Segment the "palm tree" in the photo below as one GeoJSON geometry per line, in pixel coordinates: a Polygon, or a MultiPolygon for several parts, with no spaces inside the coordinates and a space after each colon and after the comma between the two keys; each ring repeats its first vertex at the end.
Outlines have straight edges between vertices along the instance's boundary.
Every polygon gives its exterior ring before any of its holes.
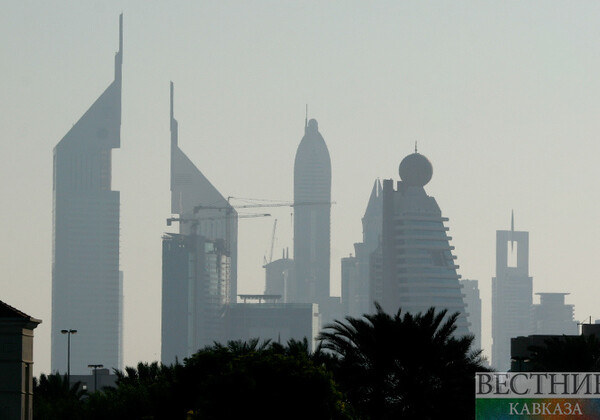
{"type": "Polygon", "coordinates": [[[67,376],[56,373],[47,375],[41,374],[39,380],[34,377],[33,386],[33,409],[36,419],[78,419],[83,418],[83,398],[87,393],[82,387],[80,381],[70,385],[67,376]]]}
{"type": "Polygon", "coordinates": [[[331,365],[335,377],[359,417],[374,419],[398,418],[407,419],[430,419],[445,418],[452,412],[452,417],[466,419],[474,417],[474,382],[475,372],[484,370],[480,350],[471,350],[472,336],[455,337],[457,313],[447,317],[447,310],[436,312],[433,307],[423,314],[402,313],[401,309],[393,316],[387,315],[376,302],[376,312],[360,318],[346,317],[345,321],[336,321],[320,334],[320,352],[331,352],[334,356],[331,365]]]}

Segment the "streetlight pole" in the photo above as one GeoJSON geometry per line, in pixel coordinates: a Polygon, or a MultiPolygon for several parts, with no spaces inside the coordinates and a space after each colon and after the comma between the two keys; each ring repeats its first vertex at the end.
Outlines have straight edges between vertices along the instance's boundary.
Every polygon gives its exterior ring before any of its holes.
{"type": "Polygon", "coordinates": [[[97,390],[97,370],[98,368],[102,368],[104,367],[103,364],[89,364],[88,367],[93,369],[94,374],[94,392],[98,391],[97,390]]]}
{"type": "Polygon", "coordinates": [[[67,334],[68,338],[67,362],[67,377],[69,386],[70,388],[70,340],[71,334],[73,334],[77,333],[77,330],[73,329],[65,329],[61,330],[62,335],[63,334],[67,334]]]}

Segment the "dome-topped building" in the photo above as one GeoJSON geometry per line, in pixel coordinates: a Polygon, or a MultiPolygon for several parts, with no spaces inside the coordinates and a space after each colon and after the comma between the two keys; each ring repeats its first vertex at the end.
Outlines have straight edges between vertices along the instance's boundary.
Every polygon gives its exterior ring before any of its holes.
{"type": "Polygon", "coordinates": [[[321,302],[329,298],[330,290],[330,227],[331,195],[331,166],[330,157],[327,146],[318,129],[318,123],[314,118],[305,123],[305,134],[301,140],[296,153],[294,167],[294,258],[295,282],[292,301],[307,303],[321,302]]]}
{"type": "Polygon", "coordinates": [[[399,166],[399,174],[402,181],[406,184],[412,186],[418,186],[423,187],[431,180],[433,172],[433,167],[429,160],[424,156],[416,152],[405,157],[401,162],[399,166]]]}
{"type": "Polygon", "coordinates": [[[372,279],[371,292],[371,301],[379,301],[387,312],[394,313],[400,308],[405,312],[417,313],[426,311],[432,306],[439,310],[447,309],[449,315],[458,312],[456,335],[463,335],[469,333],[466,311],[456,263],[447,228],[443,223],[449,220],[441,215],[441,211],[435,199],[426,193],[424,187],[432,179],[433,167],[429,160],[424,156],[416,151],[403,159],[399,167],[400,180],[394,190],[394,181],[390,179],[383,181],[382,237],[380,251],[380,270],[374,268],[373,272],[379,271],[381,274],[372,279]]]}

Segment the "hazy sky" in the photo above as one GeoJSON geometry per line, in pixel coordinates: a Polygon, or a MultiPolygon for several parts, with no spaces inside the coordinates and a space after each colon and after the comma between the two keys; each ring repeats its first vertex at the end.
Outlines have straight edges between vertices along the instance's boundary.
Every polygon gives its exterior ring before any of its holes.
{"type": "MultiPolygon", "coordinates": [[[[331,154],[333,179],[332,192],[332,291],[339,296],[340,258],[353,252],[353,243],[361,240],[361,221],[374,179],[396,178],[400,160],[414,149],[414,141],[433,164],[435,174],[425,190],[436,198],[446,217],[463,278],[479,279],[482,298],[484,347],[490,348],[491,279],[495,270],[495,230],[510,228],[510,210],[515,210],[515,229],[530,231],[530,268],[535,292],[571,292],[566,301],[576,304],[576,318],[599,317],[597,276],[600,251],[598,139],[600,124],[600,2],[528,1],[382,1],[378,2],[270,1],[20,1],[4,0],[0,12],[0,124],[2,128],[0,247],[0,299],[44,321],[35,332],[35,373],[50,371],[52,190],[52,149],[112,80],[114,55],[118,48],[118,14],[124,13],[122,148],[113,152],[113,189],[121,191],[121,263],[125,284],[125,363],[160,359],[161,238],[170,209],[169,174],[169,80],[175,82],[175,113],[179,123],[179,145],[225,196],[291,200],[294,155],[303,133],[305,103],[309,105],[309,118],[316,118],[331,154]]],[[[275,256],[292,244],[290,208],[260,209],[274,217],[240,220],[238,292],[262,293],[264,289],[263,257],[269,252],[274,218],[278,219],[275,256]]],[[[72,351],[77,351],[77,336],[73,336],[72,351]]]]}

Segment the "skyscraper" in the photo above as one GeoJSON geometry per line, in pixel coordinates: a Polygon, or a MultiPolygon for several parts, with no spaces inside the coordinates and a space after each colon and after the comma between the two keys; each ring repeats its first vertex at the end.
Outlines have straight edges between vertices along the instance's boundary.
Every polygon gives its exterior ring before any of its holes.
{"type": "Polygon", "coordinates": [[[294,288],[292,301],[306,303],[320,303],[329,299],[330,289],[330,222],[331,200],[331,165],[329,153],[324,140],[318,130],[318,122],[312,118],[305,126],[305,133],[298,147],[295,159],[294,170],[294,288]]]}
{"type": "Polygon", "coordinates": [[[170,112],[171,146],[171,213],[179,215],[180,234],[196,233],[210,240],[220,239],[224,241],[226,251],[230,257],[231,263],[229,302],[236,302],[237,294],[237,245],[238,225],[237,212],[178,146],[178,124],[174,116],[174,89],[172,81],[170,86],[171,100],[170,112]]]}
{"type": "Polygon", "coordinates": [[[281,295],[281,302],[287,303],[289,299],[289,294],[288,292],[289,286],[293,281],[293,269],[294,261],[288,257],[285,251],[284,251],[281,259],[269,262],[263,266],[265,269],[265,295],[281,295]]]}
{"type": "Polygon", "coordinates": [[[509,370],[511,357],[510,346],[511,338],[530,335],[531,331],[532,289],[532,279],[529,275],[528,256],[528,232],[514,231],[514,218],[512,218],[510,231],[496,231],[496,275],[492,280],[492,367],[500,371],[509,370]]]}
{"type": "Polygon", "coordinates": [[[237,212],[181,150],[178,145],[178,125],[174,117],[173,86],[171,82],[170,91],[171,98],[170,113],[171,139],[171,212],[180,216],[168,220],[179,222],[179,234],[167,234],[163,238],[162,309],[162,340],[161,361],[167,365],[191,355],[198,349],[215,341],[223,341],[226,335],[224,329],[225,304],[236,302],[237,224],[237,212]]]}
{"type": "Polygon", "coordinates": [[[478,285],[478,280],[471,280],[463,279],[465,280],[460,280],[463,290],[467,313],[467,318],[470,324],[470,331],[474,336],[473,347],[476,349],[481,349],[481,300],[478,285]]]}
{"type": "Polygon", "coordinates": [[[395,313],[401,308],[403,312],[424,312],[433,306],[438,310],[447,309],[449,314],[458,312],[456,335],[463,335],[469,333],[464,302],[454,257],[451,251],[455,248],[449,244],[451,238],[447,234],[448,229],[443,223],[449,220],[441,215],[441,211],[435,199],[426,194],[424,187],[431,179],[433,172],[432,166],[428,159],[416,151],[402,160],[399,170],[401,180],[394,191],[393,179],[383,181],[383,214],[381,251],[382,271],[379,280],[381,284],[374,287],[386,312],[395,313]]]}
{"type": "Polygon", "coordinates": [[[570,293],[536,293],[540,298],[540,304],[533,304],[532,311],[532,333],[540,335],[578,335],[578,325],[574,318],[574,304],[565,304],[565,296],[570,293]]]}
{"type": "Polygon", "coordinates": [[[51,362],[53,371],[67,372],[67,337],[61,335],[61,329],[74,329],[78,331],[71,344],[71,374],[88,373],[88,363],[102,364],[111,368],[121,368],[122,328],[122,280],[119,270],[119,233],[120,199],[119,191],[111,191],[111,149],[120,147],[122,53],[123,32],[122,14],[119,19],[119,49],[115,57],[114,80],[101,95],[54,148],[53,177],[53,225],[51,362]]]}
{"type": "Polygon", "coordinates": [[[371,300],[371,281],[370,264],[372,255],[379,245],[381,240],[382,220],[382,194],[380,182],[378,178],[374,183],[362,221],[363,233],[363,241],[354,245],[356,256],[342,259],[342,301],[345,315],[359,317],[371,311],[373,304],[371,300]]]}
{"type": "Polygon", "coordinates": [[[161,363],[170,364],[190,356],[200,348],[215,342],[223,342],[227,340],[224,321],[225,305],[228,301],[230,281],[230,259],[226,252],[223,240],[208,240],[203,236],[195,234],[184,235],[178,234],[168,234],[163,237],[163,266],[161,352],[161,363]]]}

